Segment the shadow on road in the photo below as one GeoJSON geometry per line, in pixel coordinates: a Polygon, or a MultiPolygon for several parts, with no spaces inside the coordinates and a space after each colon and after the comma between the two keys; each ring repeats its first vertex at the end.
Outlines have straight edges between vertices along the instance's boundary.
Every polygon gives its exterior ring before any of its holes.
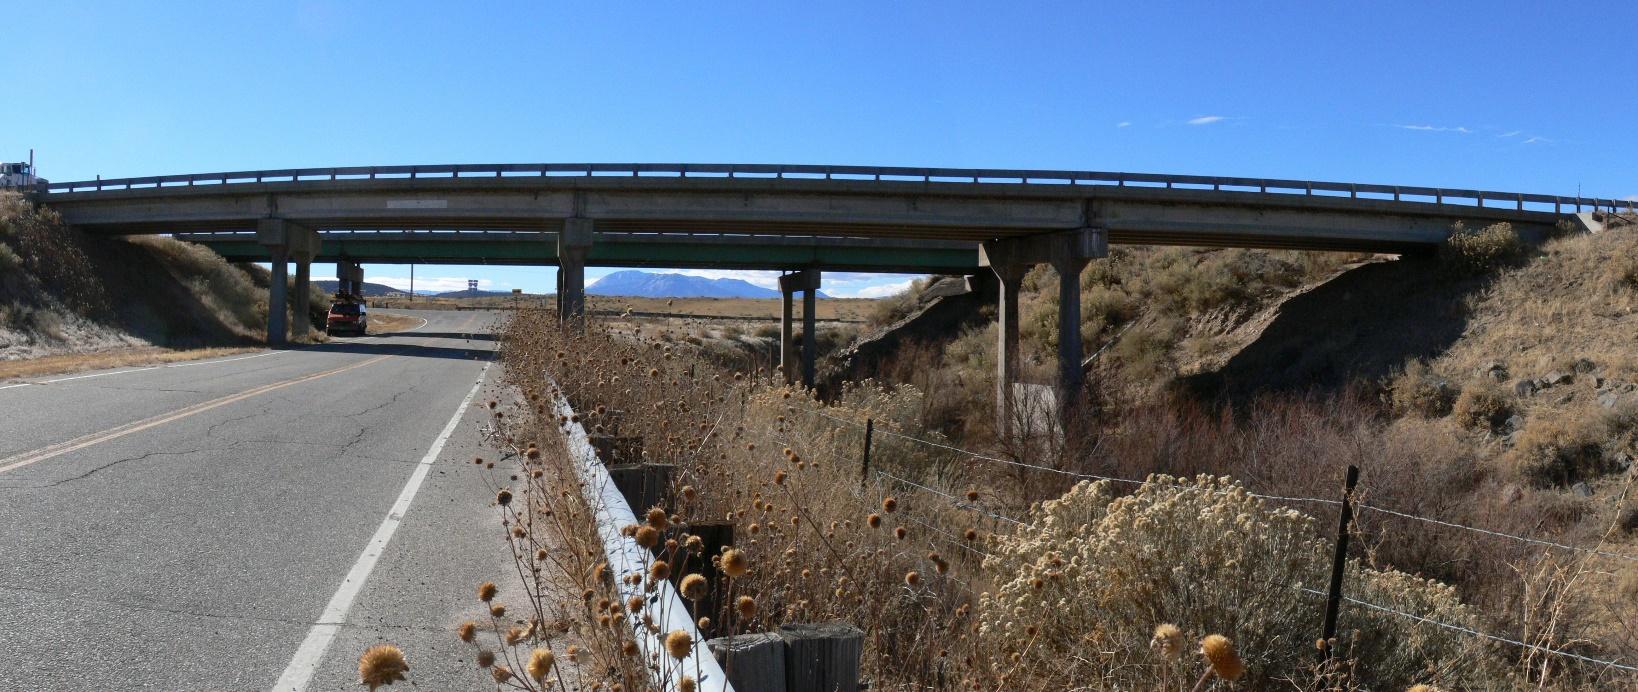
{"type": "Polygon", "coordinates": [[[477,347],[481,343],[487,343],[474,339],[474,348],[464,348],[397,343],[385,343],[370,341],[333,340],[327,343],[305,347],[301,350],[313,352],[348,353],[371,355],[398,355],[427,358],[440,358],[464,360],[481,360],[489,358],[493,353],[492,349],[477,347]]]}

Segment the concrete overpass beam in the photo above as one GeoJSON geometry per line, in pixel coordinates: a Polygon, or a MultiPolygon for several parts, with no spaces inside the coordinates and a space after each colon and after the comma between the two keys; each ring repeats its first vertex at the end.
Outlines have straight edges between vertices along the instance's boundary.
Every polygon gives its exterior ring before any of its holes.
{"type": "MultiPolygon", "coordinates": [[[[288,267],[289,260],[295,259],[297,263],[296,305],[299,325],[306,325],[308,280],[311,260],[320,251],[321,241],[315,230],[278,218],[258,219],[257,242],[268,250],[272,260],[272,274],[270,286],[267,340],[270,345],[285,345],[289,338],[288,267]]],[[[304,326],[299,333],[305,335],[306,330],[304,326]]]]}
{"type": "Polygon", "coordinates": [[[583,319],[585,310],[585,263],[593,242],[594,224],[590,218],[565,218],[563,231],[558,235],[558,247],[560,287],[558,299],[560,318],[565,321],[583,319]]]}
{"type": "Polygon", "coordinates": [[[779,278],[782,297],[781,346],[781,368],[788,384],[793,381],[795,368],[794,347],[792,336],[792,297],[795,292],[803,291],[803,324],[804,332],[800,355],[802,384],[810,388],[814,385],[816,366],[816,308],[817,292],[821,285],[821,272],[815,268],[784,275],[779,278]]]}
{"type": "Polygon", "coordinates": [[[1107,232],[1103,229],[1087,227],[1072,231],[984,242],[979,249],[979,265],[993,268],[999,282],[999,320],[997,390],[997,431],[1004,438],[1010,437],[1018,421],[1013,388],[1017,378],[1018,322],[1018,294],[1023,276],[1036,264],[1051,263],[1059,274],[1059,399],[1061,412],[1065,412],[1080,397],[1084,378],[1081,371],[1080,306],[1080,272],[1091,259],[1108,256],[1107,232]]]}

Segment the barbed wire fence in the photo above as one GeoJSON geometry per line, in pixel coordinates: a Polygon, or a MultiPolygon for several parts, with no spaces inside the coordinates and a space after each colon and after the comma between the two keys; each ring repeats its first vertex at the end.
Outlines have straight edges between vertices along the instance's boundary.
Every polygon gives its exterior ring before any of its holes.
{"type": "MultiPolygon", "coordinates": [[[[1154,478],[1142,480],[1071,471],[977,452],[875,426],[873,421],[862,423],[817,411],[790,407],[792,411],[804,413],[837,425],[864,430],[868,424],[875,434],[989,463],[1082,480],[1102,481],[1133,486],[1157,482],[1154,478]]],[[[1408,619],[1420,623],[1539,653],[1571,659],[1587,664],[1629,672],[1638,672],[1638,665],[1589,656],[1558,648],[1529,642],[1443,621],[1391,607],[1339,594],[1340,600],[1350,605],[1408,619]]],[[[1454,530],[1464,531],[1559,551],[1638,564],[1638,556],[1511,533],[1432,518],[1354,500],[1351,504],[1352,519],[1357,520],[1358,512],[1373,512],[1454,530]]],[[[957,510],[973,513],[1015,526],[1026,526],[1029,521],[993,511],[962,496],[876,468],[869,470],[879,488],[884,481],[939,499],[957,510]]],[[[1268,501],[1286,503],[1306,503],[1340,507],[1344,501],[1336,499],[1247,492],[1246,495],[1268,501]]],[[[906,515],[908,519],[948,539],[949,543],[992,556],[962,542],[959,537],[906,515]]],[[[1298,587],[1303,593],[1325,597],[1333,595],[1310,588],[1298,587]]],[[[1178,489],[1203,490],[1196,486],[1175,485],[1178,489]]],[[[840,460],[830,459],[830,463],[841,464],[840,460]]]]}

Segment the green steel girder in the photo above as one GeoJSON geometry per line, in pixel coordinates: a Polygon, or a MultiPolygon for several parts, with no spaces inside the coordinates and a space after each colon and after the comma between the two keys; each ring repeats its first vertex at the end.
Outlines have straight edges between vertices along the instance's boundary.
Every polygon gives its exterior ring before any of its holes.
{"type": "MultiPolygon", "coordinates": [[[[646,243],[625,241],[592,245],[586,264],[594,266],[682,268],[768,269],[817,267],[851,271],[875,271],[901,273],[971,273],[979,270],[976,251],[950,248],[926,249],[876,246],[864,240],[859,246],[725,243],[646,243]]],[[[558,261],[555,242],[495,240],[465,242],[442,240],[325,240],[316,261],[346,260],[379,264],[464,264],[555,265],[558,261]]],[[[268,250],[251,240],[212,240],[198,243],[235,262],[266,261],[268,250]]]]}

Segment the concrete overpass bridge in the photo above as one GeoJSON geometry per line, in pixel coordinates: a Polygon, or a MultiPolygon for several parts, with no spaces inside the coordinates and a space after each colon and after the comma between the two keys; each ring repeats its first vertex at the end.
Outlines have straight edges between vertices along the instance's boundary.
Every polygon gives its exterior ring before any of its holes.
{"type": "Polygon", "coordinates": [[[1545,235],[1569,215],[1593,209],[1634,209],[1630,201],[1460,189],[1297,180],[1081,171],[721,164],[501,164],[324,168],[247,171],[49,183],[35,188],[34,197],[89,234],[170,234],[211,247],[232,260],[273,262],[269,341],[280,344],[286,336],[284,283],[290,261],[296,262],[297,303],[305,300],[310,261],[335,261],[342,281],[362,282],[362,262],[558,265],[560,310],[566,318],[583,315],[585,266],[763,269],[793,272],[781,282],[785,300],[783,360],[791,374],[790,319],[793,292],[805,292],[803,382],[813,381],[813,300],[824,270],[975,274],[993,272],[1001,284],[1000,404],[1006,417],[1017,360],[1017,287],[1030,266],[1051,262],[1061,274],[1060,357],[1062,386],[1073,393],[1081,386],[1078,271],[1113,243],[1384,252],[1426,251],[1444,242],[1455,224],[1511,223],[1526,237],[1545,235]]]}

